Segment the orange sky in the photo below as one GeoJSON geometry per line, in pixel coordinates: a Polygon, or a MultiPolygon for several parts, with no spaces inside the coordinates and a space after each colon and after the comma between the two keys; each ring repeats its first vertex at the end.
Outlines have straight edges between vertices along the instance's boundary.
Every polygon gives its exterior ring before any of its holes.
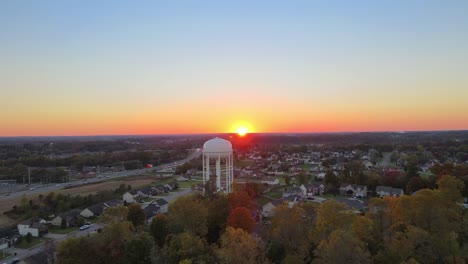
{"type": "Polygon", "coordinates": [[[99,1],[88,1],[64,4],[59,1],[45,0],[26,3],[22,1],[0,1],[0,25],[7,25],[0,36],[0,136],[167,134],[235,132],[243,121],[251,132],[329,132],[362,131],[468,130],[468,30],[467,2],[444,2],[428,0],[421,4],[410,1],[337,1],[300,1],[291,3],[287,1],[202,1],[195,6],[179,4],[175,1],[117,2],[110,4],[99,1]]]}

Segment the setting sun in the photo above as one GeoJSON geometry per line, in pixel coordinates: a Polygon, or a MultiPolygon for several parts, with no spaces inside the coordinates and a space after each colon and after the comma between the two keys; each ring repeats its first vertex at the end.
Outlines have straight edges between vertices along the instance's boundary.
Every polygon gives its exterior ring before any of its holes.
{"type": "Polygon", "coordinates": [[[248,129],[244,127],[239,127],[236,131],[239,136],[244,136],[248,133],[248,129]]]}

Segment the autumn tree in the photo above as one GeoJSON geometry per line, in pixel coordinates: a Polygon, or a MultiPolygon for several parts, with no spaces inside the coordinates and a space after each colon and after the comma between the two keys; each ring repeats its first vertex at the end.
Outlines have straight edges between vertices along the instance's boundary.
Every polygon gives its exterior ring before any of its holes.
{"type": "Polygon", "coordinates": [[[120,206],[116,207],[110,207],[105,209],[103,214],[99,217],[99,222],[105,224],[114,223],[124,221],[127,219],[128,213],[128,208],[124,206],[120,206]]]}
{"type": "Polygon", "coordinates": [[[308,255],[309,242],[308,231],[308,227],[304,218],[305,212],[300,206],[296,205],[290,208],[285,203],[278,206],[275,210],[275,214],[267,231],[267,240],[272,242],[273,244],[269,246],[268,254],[270,258],[273,255],[277,255],[277,252],[271,250],[284,250],[284,255],[294,255],[304,257],[308,255]]]}
{"type": "Polygon", "coordinates": [[[245,264],[265,263],[266,259],[264,254],[264,250],[258,240],[254,239],[250,234],[246,232],[242,229],[238,229],[230,227],[227,227],[226,232],[222,235],[219,249],[217,251],[218,258],[220,263],[228,264],[247,263],[245,264]]]}
{"type": "Polygon", "coordinates": [[[131,222],[134,226],[135,227],[143,225],[145,222],[146,217],[145,212],[141,207],[139,204],[131,204],[128,208],[127,220],[131,222]]]}
{"type": "Polygon", "coordinates": [[[202,237],[206,236],[208,231],[207,222],[208,210],[206,206],[203,201],[192,196],[185,196],[177,199],[169,208],[169,215],[168,224],[169,230],[173,233],[190,232],[195,235],[202,237]]]}
{"type": "Polygon", "coordinates": [[[233,210],[229,216],[228,220],[227,225],[234,228],[240,228],[249,233],[249,234],[253,232],[255,226],[255,222],[251,215],[250,210],[244,207],[238,207],[233,210]]]}
{"type": "Polygon", "coordinates": [[[336,230],[330,233],[329,237],[321,241],[318,247],[315,251],[316,258],[313,263],[320,264],[330,264],[353,263],[372,263],[370,254],[365,245],[362,241],[355,237],[349,232],[342,230],[336,230]]]}

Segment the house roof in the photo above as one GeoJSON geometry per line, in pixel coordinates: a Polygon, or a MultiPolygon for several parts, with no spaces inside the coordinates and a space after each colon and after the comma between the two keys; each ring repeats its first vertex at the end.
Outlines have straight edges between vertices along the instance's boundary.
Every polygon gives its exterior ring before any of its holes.
{"type": "Polygon", "coordinates": [[[103,203],[98,203],[100,204],[96,204],[87,208],[89,210],[93,213],[93,214],[98,215],[102,214],[104,210],[106,207],[107,206],[103,203]]]}
{"type": "Polygon", "coordinates": [[[150,204],[144,209],[146,217],[147,220],[151,218],[157,214],[159,213],[160,207],[158,205],[154,204],[150,204]]]}
{"type": "Polygon", "coordinates": [[[168,204],[168,203],[165,199],[161,198],[157,200],[156,199],[155,203],[160,206],[162,206],[168,204]]]}
{"type": "Polygon", "coordinates": [[[400,194],[404,192],[403,191],[401,188],[394,188],[387,186],[377,186],[376,188],[376,192],[380,193],[381,192],[392,193],[396,193],[400,194]]]}
{"type": "Polygon", "coordinates": [[[348,209],[353,210],[362,210],[364,206],[360,201],[354,199],[340,198],[335,198],[335,199],[337,202],[345,204],[348,208],[348,209]]]}
{"type": "Polygon", "coordinates": [[[116,207],[122,204],[122,201],[118,199],[115,199],[107,201],[104,203],[110,207],[116,207]]]}

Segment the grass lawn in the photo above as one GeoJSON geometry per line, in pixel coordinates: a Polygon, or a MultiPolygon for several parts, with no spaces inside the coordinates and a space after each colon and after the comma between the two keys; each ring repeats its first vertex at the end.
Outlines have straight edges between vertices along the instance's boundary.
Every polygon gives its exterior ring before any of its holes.
{"type": "Polygon", "coordinates": [[[0,260],[3,260],[8,258],[12,256],[14,254],[5,253],[1,253],[0,256],[0,260]]]}
{"type": "Polygon", "coordinates": [[[432,176],[434,176],[434,174],[430,172],[418,172],[421,178],[423,178],[427,179],[432,176]]]}
{"type": "Polygon", "coordinates": [[[257,203],[261,206],[265,205],[266,204],[271,201],[273,200],[266,197],[258,197],[257,199],[257,203]]]}
{"type": "Polygon", "coordinates": [[[236,162],[236,166],[241,167],[245,167],[250,166],[255,164],[255,161],[254,160],[250,160],[246,159],[248,160],[240,160],[236,162]]]}
{"type": "Polygon", "coordinates": [[[265,193],[264,195],[273,199],[277,199],[282,198],[283,194],[283,190],[281,187],[280,189],[276,189],[276,190],[265,193]]]}
{"type": "Polygon", "coordinates": [[[178,182],[179,186],[179,188],[191,188],[191,186],[198,183],[203,183],[199,181],[195,181],[191,180],[190,181],[178,182]]]}
{"type": "Polygon", "coordinates": [[[25,249],[27,249],[44,243],[52,239],[49,238],[41,237],[33,237],[30,243],[27,243],[27,242],[25,237],[23,237],[21,242],[16,244],[15,245],[16,248],[25,249]]]}
{"type": "Polygon", "coordinates": [[[48,229],[50,233],[59,234],[67,234],[78,230],[78,227],[68,227],[64,229],[63,229],[59,227],[52,227],[48,229]]]}
{"type": "Polygon", "coordinates": [[[301,165],[301,168],[306,171],[309,171],[311,167],[311,165],[309,164],[305,164],[301,165]]]}

